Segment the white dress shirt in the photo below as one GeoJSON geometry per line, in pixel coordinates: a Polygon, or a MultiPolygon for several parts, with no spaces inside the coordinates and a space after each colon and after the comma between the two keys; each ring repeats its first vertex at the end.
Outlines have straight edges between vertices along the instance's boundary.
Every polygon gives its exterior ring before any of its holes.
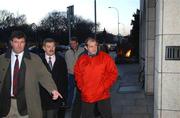
{"type": "Polygon", "coordinates": [[[46,54],[45,53],[45,58],[48,64],[49,60],[49,57],[51,57],[52,67],[53,67],[56,59],[55,55],[49,56],[46,54]]]}
{"type": "Polygon", "coordinates": [[[12,51],[11,56],[11,96],[15,96],[13,94],[13,81],[14,69],[16,58],[15,54],[16,55],[18,55],[19,67],[20,68],[23,56],[24,52],[24,51],[18,54],[16,54],[16,53],[12,51]]]}

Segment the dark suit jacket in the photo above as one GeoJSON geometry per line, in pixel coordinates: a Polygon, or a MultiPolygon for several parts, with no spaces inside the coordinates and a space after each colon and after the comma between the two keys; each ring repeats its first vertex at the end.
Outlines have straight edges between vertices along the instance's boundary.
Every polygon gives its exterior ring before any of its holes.
{"type": "Polygon", "coordinates": [[[42,108],[46,110],[51,109],[55,109],[60,107],[62,103],[63,100],[65,100],[66,102],[67,96],[68,85],[67,70],[67,66],[65,61],[64,58],[57,54],[56,53],[56,58],[52,71],[51,70],[45,58],[45,54],[41,55],[40,56],[47,69],[51,74],[54,81],[57,86],[59,92],[60,92],[64,99],[60,99],[56,100],[57,101],[52,100],[52,96],[49,95],[46,90],[43,89],[45,88],[39,87],[42,89],[40,89],[42,105],[42,108]]]}

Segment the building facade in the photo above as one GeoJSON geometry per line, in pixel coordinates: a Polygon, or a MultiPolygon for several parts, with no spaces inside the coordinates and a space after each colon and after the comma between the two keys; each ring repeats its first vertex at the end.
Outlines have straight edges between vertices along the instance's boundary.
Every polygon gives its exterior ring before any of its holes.
{"type": "Polygon", "coordinates": [[[180,48],[177,46],[180,46],[180,0],[140,0],[140,53],[140,57],[145,59],[145,61],[141,60],[141,65],[145,64],[145,90],[146,94],[154,94],[154,118],[180,118],[180,59],[179,61],[180,54],[180,48]]]}

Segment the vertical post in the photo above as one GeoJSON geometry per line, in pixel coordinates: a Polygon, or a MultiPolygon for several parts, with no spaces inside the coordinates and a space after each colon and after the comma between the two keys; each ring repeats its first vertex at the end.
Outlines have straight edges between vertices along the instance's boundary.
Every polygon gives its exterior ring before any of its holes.
{"type": "Polygon", "coordinates": [[[70,7],[71,6],[67,7],[67,12],[68,24],[68,36],[70,42],[71,36],[71,27],[70,14],[70,7]]]}
{"type": "Polygon", "coordinates": [[[68,7],[67,8],[67,12],[68,24],[69,38],[69,42],[71,38],[71,25],[75,24],[74,23],[74,6],[73,5],[68,7]]]}
{"type": "Polygon", "coordinates": [[[33,36],[36,43],[36,46],[39,46],[39,44],[37,36],[37,25],[34,23],[32,23],[31,27],[33,31],[33,35],[35,36],[33,36]]]}
{"type": "Polygon", "coordinates": [[[68,22],[68,26],[69,36],[68,34],[69,38],[69,42],[71,39],[71,24],[69,19],[68,22]]]}
{"type": "Polygon", "coordinates": [[[117,12],[118,20],[118,39],[119,37],[119,12],[117,8],[115,8],[117,12]]]}
{"type": "Polygon", "coordinates": [[[95,39],[96,37],[97,32],[97,28],[96,15],[96,0],[94,0],[94,16],[95,20],[94,18],[95,22],[95,39]]]}

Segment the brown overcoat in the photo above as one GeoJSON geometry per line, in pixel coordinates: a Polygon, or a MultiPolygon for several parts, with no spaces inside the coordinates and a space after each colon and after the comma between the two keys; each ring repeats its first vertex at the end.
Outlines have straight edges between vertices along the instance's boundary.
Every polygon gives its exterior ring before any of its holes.
{"type": "MultiPolygon", "coordinates": [[[[39,57],[40,56],[38,56],[34,54],[30,53],[23,58],[26,66],[25,79],[25,95],[27,106],[27,107],[29,118],[42,118],[42,111],[40,97],[39,88],[39,84],[41,84],[50,94],[52,91],[53,90],[57,90],[57,88],[52,78],[51,79],[51,74],[49,73],[39,57]]],[[[9,63],[10,65],[11,56],[7,56],[7,54],[2,54],[4,55],[0,55],[0,92],[1,92],[3,85],[4,80],[8,69],[9,63]]],[[[4,97],[6,97],[5,95],[4,97]]]]}

